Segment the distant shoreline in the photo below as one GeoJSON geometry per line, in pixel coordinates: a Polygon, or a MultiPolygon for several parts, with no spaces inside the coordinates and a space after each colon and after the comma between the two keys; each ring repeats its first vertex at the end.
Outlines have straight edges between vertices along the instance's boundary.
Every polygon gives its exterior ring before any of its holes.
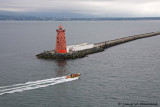
{"type": "Polygon", "coordinates": [[[113,17],[97,18],[67,18],[59,17],[61,18],[49,17],[43,17],[27,16],[12,16],[4,15],[0,15],[0,21],[136,21],[151,20],[160,20],[160,17],[113,17]]]}

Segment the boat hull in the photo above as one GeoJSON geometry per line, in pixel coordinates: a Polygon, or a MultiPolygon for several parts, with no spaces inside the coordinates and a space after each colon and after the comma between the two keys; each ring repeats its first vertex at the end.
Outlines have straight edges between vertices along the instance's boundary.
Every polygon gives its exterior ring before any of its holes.
{"type": "Polygon", "coordinates": [[[79,73],[77,74],[67,75],[66,78],[73,78],[80,77],[81,74],[79,73]]]}

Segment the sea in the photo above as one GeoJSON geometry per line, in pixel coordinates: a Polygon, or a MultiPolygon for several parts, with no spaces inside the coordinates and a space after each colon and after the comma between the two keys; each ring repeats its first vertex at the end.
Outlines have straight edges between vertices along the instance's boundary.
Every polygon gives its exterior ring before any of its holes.
{"type": "Polygon", "coordinates": [[[89,55],[87,57],[71,60],[50,60],[38,59],[35,55],[44,51],[53,50],[55,49],[56,37],[56,30],[61,23],[65,31],[67,45],[72,45],[84,43],[88,43],[90,44],[117,39],[123,37],[146,33],[160,31],[160,21],[156,20],[148,20],[128,21],[122,20],[124,21],[0,21],[0,107],[159,107],[160,105],[160,35],[152,37],[137,40],[122,44],[106,49],[102,52],[89,55]],[[65,76],[71,73],[81,73],[80,78],[69,79],[65,79],[65,76]]]}

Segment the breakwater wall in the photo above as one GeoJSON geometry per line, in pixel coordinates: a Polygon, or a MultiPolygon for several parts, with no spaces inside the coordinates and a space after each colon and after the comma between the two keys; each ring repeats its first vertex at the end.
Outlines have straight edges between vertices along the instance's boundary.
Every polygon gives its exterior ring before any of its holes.
{"type": "Polygon", "coordinates": [[[152,32],[150,33],[142,34],[130,36],[117,39],[103,42],[93,44],[98,47],[103,47],[104,49],[107,48],[120,44],[128,42],[139,39],[150,37],[158,35],[160,35],[160,32],[152,32]]]}
{"type": "Polygon", "coordinates": [[[160,35],[160,32],[152,32],[150,33],[142,34],[138,35],[130,36],[117,39],[103,42],[97,43],[95,43],[93,48],[83,50],[79,51],[72,52],[68,53],[56,53],[53,51],[45,51],[41,53],[36,55],[38,57],[36,58],[45,59],[71,59],[82,58],[90,54],[91,54],[104,51],[104,49],[114,46],[118,45],[119,44],[125,43],[131,41],[143,38],[151,37],[153,36],[160,35]]]}

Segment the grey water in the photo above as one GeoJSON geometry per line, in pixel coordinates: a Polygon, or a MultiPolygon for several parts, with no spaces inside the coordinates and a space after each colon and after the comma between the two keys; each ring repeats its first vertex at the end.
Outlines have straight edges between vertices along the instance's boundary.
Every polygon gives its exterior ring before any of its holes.
{"type": "Polygon", "coordinates": [[[160,21],[156,21],[150,20],[152,21],[23,21],[1,21],[0,24],[0,87],[7,86],[11,86],[15,84],[21,84],[32,81],[43,80],[53,78],[61,77],[71,73],[82,73],[80,79],[49,86],[19,92],[0,95],[0,107],[107,107],[132,106],[132,104],[137,104],[136,106],[144,107],[144,105],[140,105],[140,103],[156,103],[156,105],[148,105],[148,107],[158,107],[160,104],[160,35],[154,37],[146,38],[130,42],[106,49],[106,51],[86,56],[88,57],[72,60],[47,60],[37,59],[35,55],[46,50],[54,50],[56,38],[56,30],[61,23],[66,31],[66,37],[67,45],[70,45],[82,43],[94,43],[116,39],[122,37],[151,32],[160,31],[160,21]]]}

